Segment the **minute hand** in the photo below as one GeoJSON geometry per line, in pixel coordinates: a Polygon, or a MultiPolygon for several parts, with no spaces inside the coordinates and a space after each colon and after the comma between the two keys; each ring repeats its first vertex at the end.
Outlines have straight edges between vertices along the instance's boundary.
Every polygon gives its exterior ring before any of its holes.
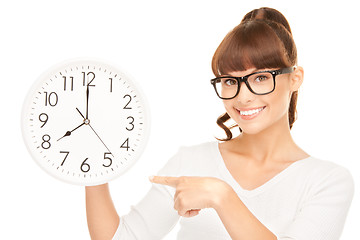
{"type": "Polygon", "coordinates": [[[89,96],[89,84],[87,84],[86,97],[86,119],[88,119],[88,110],[89,96]]]}

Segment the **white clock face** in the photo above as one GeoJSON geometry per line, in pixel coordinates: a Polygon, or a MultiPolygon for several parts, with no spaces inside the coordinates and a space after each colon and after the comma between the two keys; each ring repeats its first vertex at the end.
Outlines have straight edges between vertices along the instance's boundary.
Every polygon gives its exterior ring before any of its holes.
{"type": "Polygon", "coordinates": [[[55,67],[43,74],[30,91],[23,106],[22,125],[24,139],[29,151],[38,164],[51,175],[67,182],[82,185],[95,185],[105,183],[122,174],[133,165],[140,156],[146,144],[149,132],[149,123],[146,103],[143,94],[130,78],[113,66],[98,61],[86,60],[73,60],[55,67]]]}

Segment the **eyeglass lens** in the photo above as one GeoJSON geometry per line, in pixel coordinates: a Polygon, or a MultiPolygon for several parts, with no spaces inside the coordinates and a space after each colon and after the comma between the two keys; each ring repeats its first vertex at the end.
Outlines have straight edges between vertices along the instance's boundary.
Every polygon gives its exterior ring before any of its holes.
{"type": "MultiPolygon", "coordinates": [[[[274,87],[273,75],[271,73],[267,72],[262,72],[264,73],[260,73],[254,74],[249,76],[247,80],[249,84],[252,91],[258,94],[264,94],[268,93],[272,91],[274,87]]],[[[220,97],[223,98],[232,98],[236,96],[237,95],[238,87],[238,83],[241,83],[236,78],[228,77],[222,77],[217,79],[215,83],[216,90],[220,97]]]]}

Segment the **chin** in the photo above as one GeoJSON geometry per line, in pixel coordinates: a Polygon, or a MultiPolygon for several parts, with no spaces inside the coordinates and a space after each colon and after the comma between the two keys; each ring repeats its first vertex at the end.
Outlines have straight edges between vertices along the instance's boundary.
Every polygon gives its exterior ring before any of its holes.
{"type": "Polygon", "coordinates": [[[242,129],[242,133],[240,134],[251,135],[255,135],[260,133],[264,131],[266,129],[258,125],[260,124],[254,124],[254,126],[238,126],[242,129]]]}

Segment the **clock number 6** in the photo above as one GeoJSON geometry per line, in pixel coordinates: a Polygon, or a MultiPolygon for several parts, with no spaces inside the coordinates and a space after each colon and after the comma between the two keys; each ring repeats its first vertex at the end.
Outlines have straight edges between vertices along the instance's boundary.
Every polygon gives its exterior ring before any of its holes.
{"type": "Polygon", "coordinates": [[[87,157],[82,163],[80,167],[81,171],[87,173],[85,172],[89,172],[90,168],[90,165],[85,162],[89,159],[87,157]]]}

